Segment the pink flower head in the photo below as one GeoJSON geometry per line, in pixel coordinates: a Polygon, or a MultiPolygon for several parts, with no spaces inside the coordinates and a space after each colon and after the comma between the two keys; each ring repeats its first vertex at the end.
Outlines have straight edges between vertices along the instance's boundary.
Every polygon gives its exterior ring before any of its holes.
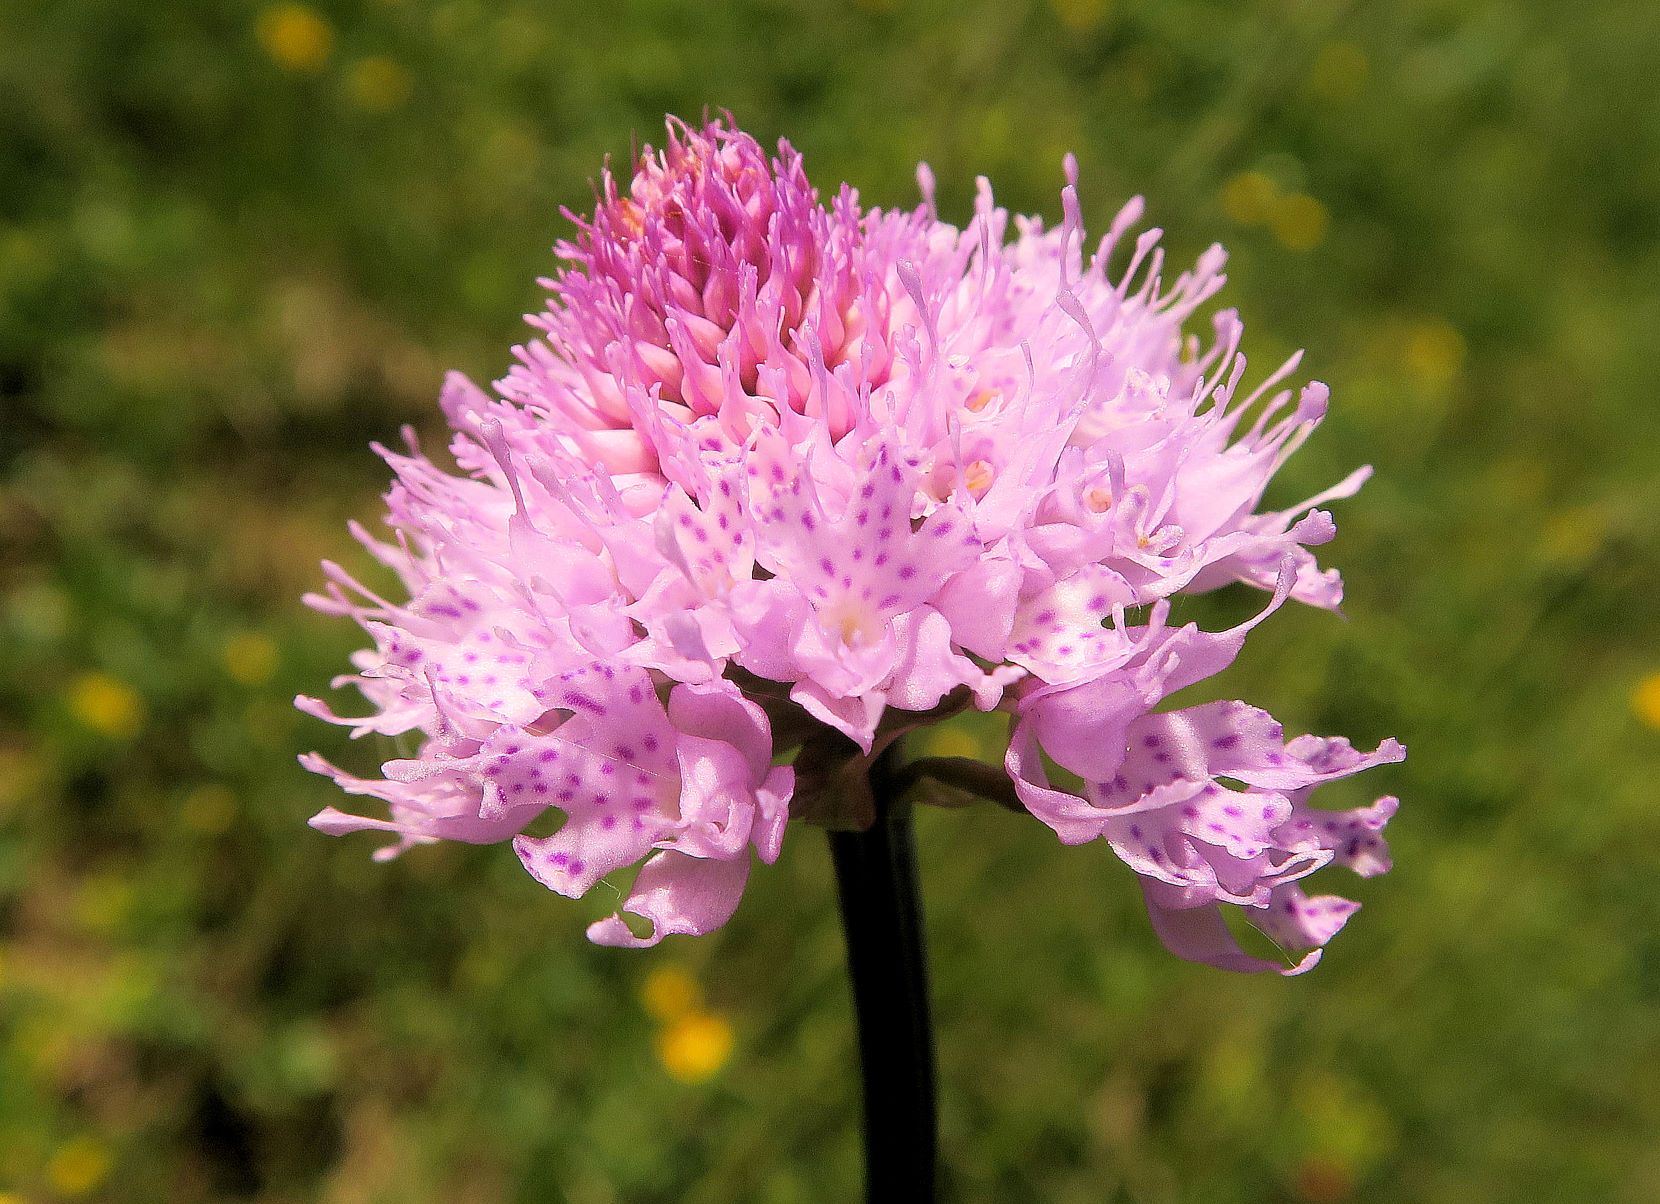
{"type": "MultiPolygon", "coordinates": [[[[417,752],[365,780],[308,757],[307,765],[389,806],[388,820],[325,811],[312,822],[329,833],[369,827],[398,835],[394,850],[433,839],[508,840],[537,881],[573,897],[624,867],[641,866],[619,916],[592,926],[592,940],[631,946],[718,927],[737,905],[751,855],[776,858],[797,782],[777,761],[802,748],[801,764],[868,758],[906,728],[969,705],[1012,715],[1007,769],[1023,805],[1070,844],[1100,838],[1142,879],[1156,930],[1178,954],[1236,969],[1280,968],[1234,946],[1217,908],[1236,905],[1306,968],[1356,905],[1301,893],[1300,879],[1333,860],[1367,875],[1388,867],[1379,835],[1395,800],[1344,814],[1309,807],[1316,785],[1403,755],[1394,741],[1365,756],[1340,741],[1284,740],[1269,717],[1239,702],[1160,712],[1167,695],[1227,668],[1253,627],[1289,598],[1335,609],[1342,584],[1311,552],[1336,532],[1323,503],[1353,494],[1367,471],[1290,510],[1259,510],[1270,477],[1324,417],[1325,388],[1281,389],[1295,358],[1245,395],[1238,316],[1218,313],[1208,345],[1183,331],[1223,283],[1220,247],[1166,285],[1156,230],[1140,235],[1116,278],[1105,265],[1142,213],[1133,201],[1086,255],[1071,159],[1059,229],[997,209],[985,184],[966,230],[939,221],[923,168],[924,206],[909,212],[866,211],[847,187],[825,205],[787,143],[772,157],[727,121],[694,128],[672,121],[665,151],[644,150],[625,186],[607,172],[534,324],[540,332],[492,396],[454,376],[442,393],[458,473],[439,468],[416,448],[384,454],[397,476],[388,498],[392,543],[355,533],[408,588],[402,604],[372,594],[335,565],[317,607],[358,618],[374,642],[349,678],[373,708],[354,732],[413,737],[417,752]],[[1168,625],[1169,597],[1233,582],[1273,591],[1259,617],[1221,633],[1168,625]],[[1049,782],[1044,755],[1083,783],[1072,791],[1049,782]],[[551,809],[564,817],[550,836],[522,833],[551,809]]],[[[795,814],[846,821],[835,799],[800,797],[795,814]]]]}

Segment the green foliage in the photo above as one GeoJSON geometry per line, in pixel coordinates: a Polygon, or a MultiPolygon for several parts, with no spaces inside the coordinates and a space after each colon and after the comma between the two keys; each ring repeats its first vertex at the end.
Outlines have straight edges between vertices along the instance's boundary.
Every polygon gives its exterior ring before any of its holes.
{"type": "Polygon", "coordinates": [[[822,188],[851,178],[871,203],[912,204],[914,161],[932,162],[947,216],[965,217],[978,172],[1014,207],[1056,215],[1061,153],[1077,150],[1092,227],[1141,190],[1179,257],[1225,240],[1257,372],[1299,344],[1335,392],[1331,420],[1276,487],[1287,504],[1367,461],[1379,477],[1339,514],[1350,620],[1285,612],[1259,631],[1225,689],[1274,708],[1290,728],[1404,739],[1413,758],[1353,789],[1400,793],[1394,874],[1358,888],[1368,907],[1310,978],[1245,981],[1179,963],[1156,946],[1122,867],[994,808],[926,815],[920,831],[934,957],[951,1199],[1011,1201],[1653,1200],[1660,1197],[1660,914],[1654,784],[1660,741],[1631,692],[1660,666],[1660,437],[1648,364],[1660,315],[1660,9],[1627,0],[1591,0],[1571,17],[1545,1],[1238,5],[1212,0],[535,4],[506,0],[316,0],[317,7],[65,0],[0,7],[0,1200],[691,1201],[852,1199],[857,1175],[855,1054],[823,839],[799,830],[723,934],[641,955],[588,948],[581,927],[599,909],[547,896],[503,849],[427,848],[385,867],[302,826],[333,792],[293,764],[297,749],[372,759],[287,704],[339,671],[355,633],[298,607],[322,556],[363,565],[342,523],[374,516],[385,471],[365,448],[410,421],[435,442],[440,369],[498,374],[568,205],[581,207],[602,159],[658,134],[662,114],[728,106],[756,134],[795,140],[822,188]],[[710,1081],[676,1081],[640,991],[659,967],[684,967],[736,1033],[732,1060],[710,1081]]]}

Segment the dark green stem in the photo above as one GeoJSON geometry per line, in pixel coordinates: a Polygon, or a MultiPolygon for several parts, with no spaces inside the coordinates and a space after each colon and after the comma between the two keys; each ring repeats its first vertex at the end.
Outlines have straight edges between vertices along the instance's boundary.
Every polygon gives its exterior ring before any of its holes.
{"type": "Polygon", "coordinates": [[[920,896],[909,805],[899,801],[894,748],[878,759],[869,776],[876,806],[876,822],[864,832],[832,831],[829,836],[848,951],[863,1077],[867,1200],[875,1204],[889,1201],[928,1204],[935,1199],[937,1148],[934,1061],[920,896]]]}

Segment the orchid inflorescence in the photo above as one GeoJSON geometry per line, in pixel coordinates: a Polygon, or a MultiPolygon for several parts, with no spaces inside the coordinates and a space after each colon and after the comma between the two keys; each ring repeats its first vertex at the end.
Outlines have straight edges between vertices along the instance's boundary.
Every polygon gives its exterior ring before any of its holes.
{"type": "Polygon", "coordinates": [[[644,150],[626,181],[607,172],[548,286],[549,304],[493,395],[454,375],[441,393],[457,472],[438,467],[409,435],[405,451],[380,449],[397,477],[387,497],[391,541],[353,532],[408,590],[407,603],[380,597],[333,563],[317,609],[354,617],[374,640],[349,677],[374,713],[344,720],[314,698],[301,708],[364,734],[413,738],[412,752],[363,779],[308,755],[306,766],[388,806],[388,819],[324,810],[311,821],[328,834],[373,829],[396,836],[384,857],[430,840],[510,841],[528,872],[556,893],[578,898],[611,873],[640,865],[618,913],[590,926],[594,942],[638,946],[718,928],[735,911],[754,855],[772,863],[792,817],[841,828],[869,824],[868,767],[903,732],[971,707],[1011,716],[1004,770],[969,762],[933,764],[940,788],[1001,796],[1075,845],[1100,838],[1139,876],[1156,931],[1178,955],[1236,970],[1305,970],[1358,905],[1334,896],[1306,896],[1301,879],[1333,861],[1369,877],[1390,865],[1380,833],[1397,800],[1336,812],[1309,804],[1317,786],[1404,755],[1394,740],[1363,754],[1341,739],[1286,738],[1269,714],[1237,701],[1159,711],[1166,697],[1227,668],[1252,629],[1288,599],[1335,610],[1342,582],[1309,552],[1336,533],[1324,503],[1354,494],[1368,469],[1289,510],[1258,510],[1268,481],[1324,417],[1327,388],[1283,389],[1296,357],[1242,397],[1241,321],[1231,309],[1215,313],[1208,342],[1183,329],[1224,284],[1219,246],[1166,285],[1156,229],[1130,239],[1143,205],[1130,202],[1087,254],[1071,158],[1058,229],[998,209],[984,180],[966,229],[939,220],[929,170],[918,170],[924,203],[911,211],[866,210],[848,186],[824,204],[787,142],[773,156],[725,119],[695,127],[671,121],[663,151],[644,150]],[[1236,582],[1270,595],[1259,615],[1226,631],[1170,623],[1170,597],[1236,582]],[[1284,964],[1242,951],[1220,905],[1233,904],[1289,956],[1284,964]],[[525,834],[550,808],[564,817],[551,835],[525,834]]]}

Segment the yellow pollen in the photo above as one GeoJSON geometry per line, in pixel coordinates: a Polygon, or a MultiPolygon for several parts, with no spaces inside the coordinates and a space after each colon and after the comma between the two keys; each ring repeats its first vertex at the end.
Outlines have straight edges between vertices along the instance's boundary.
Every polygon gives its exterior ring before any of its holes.
{"type": "Polygon", "coordinates": [[[643,219],[641,207],[633,201],[627,198],[620,198],[616,203],[614,211],[620,222],[631,236],[638,236],[643,229],[643,219]]]}
{"type": "Polygon", "coordinates": [[[964,476],[967,488],[974,497],[979,498],[990,488],[996,472],[986,460],[975,460],[967,466],[964,476]]]}
{"type": "Polygon", "coordinates": [[[978,413],[983,410],[994,400],[1001,396],[1000,391],[989,389],[980,389],[970,396],[966,403],[966,407],[969,411],[978,413]]]}
{"type": "Polygon", "coordinates": [[[1093,486],[1085,491],[1083,500],[1086,508],[1091,512],[1096,514],[1103,513],[1111,508],[1114,500],[1110,489],[1103,486],[1093,486]]]}
{"type": "Polygon", "coordinates": [[[879,635],[882,625],[873,612],[852,597],[844,597],[821,612],[824,629],[837,635],[844,647],[854,647],[870,642],[879,635]]]}

